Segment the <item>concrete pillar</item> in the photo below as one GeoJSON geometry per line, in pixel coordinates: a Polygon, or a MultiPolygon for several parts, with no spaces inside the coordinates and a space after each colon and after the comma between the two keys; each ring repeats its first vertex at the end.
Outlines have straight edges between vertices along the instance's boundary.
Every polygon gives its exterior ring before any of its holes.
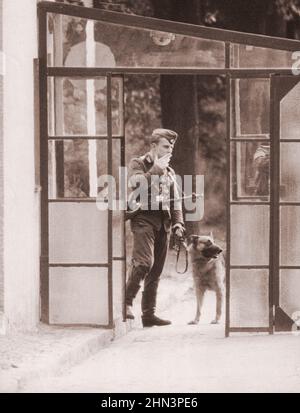
{"type": "Polygon", "coordinates": [[[4,204],[3,199],[4,191],[3,184],[4,186],[3,175],[3,81],[4,69],[3,50],[2,21],[2,12],[3,2],[4,1],[0,0],[0,334],[4,327],[4,288],[4,279],[3,256],[4,250],[3,239],[4,233],[3,210],[4,204]]]}
{"type": "MultiPolygon", "coordinates": [[[[4,313],[7,329],[14,331],[26,331],[35,329],[39,319],[39,248],[40,244],[39,233],[39,193],[36,189],[35,174],[34,139],[34,106],[34,90],[33,59],[37,57],[37,15],[36,0],[3,0],[3,46],[6,62],[6,68],[4,76],[3,127],[4,149],[4,313]]],[[[0,230],[0,256],[1,254],[1,228],[0,230]]],[[[1,189],[1,170],[0,172],[0,191],[1,189]]]]}

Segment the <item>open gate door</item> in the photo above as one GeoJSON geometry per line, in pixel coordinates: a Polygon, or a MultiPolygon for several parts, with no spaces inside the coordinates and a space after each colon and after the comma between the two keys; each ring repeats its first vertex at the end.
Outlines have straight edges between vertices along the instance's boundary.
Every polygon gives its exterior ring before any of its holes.
{"type": "Polygon", "coordinates": [[[124,164],[124,119],[123,78],[106,73],[97,74],[95,69],[92,75],[90,71],[97,63],[97,48],[95,43],[93,22],[89,21],[85,27],[86,37],[84,42],[74,44],[70,50],[65,51],[64,40],[68,24],[72,24],[72,16],[48,13],[45,8],[40,8],[39,12],[40,118],[41,178],[42,185],[41,222],[41,310],[43,322],[60,325],[89,325],[112,327],[116,319],[122,317],[124,301],[125,266],[124,211],[111,208],[106,186],[98,179],[104,175],[113,176],[119,189],[119,167],[124,164]],[[48,66],[52,66],[52,71],[49,75],[48,66]],[[63,75],[59,70],[63,63],[63,75]],[[80,67],[84,63],[86,68],[80,67]]]}
{"type": "Polygon", "coordinates": [[[227,210],[227,266],[226,333],[227,337],[231,332],[272,332],[271,264],[272,260],[271,235],[270,165],[270,97],[270,78],[266,76],[245,76],[228,77],[228,100],[227,104],[228,112],[227,120],[228,134],[227,148],[228,158],[228,188],[229,192],[227,210]]]}
{"type": "Polygon", "coordinates": [[[274,161],[275,165],[274,184],[274,218],[273,222],[274,230],[274,293],[275,315],[275,331],[291,331],[299,329],[300,325],[300,255],[299,251],[300,239],[300,119],[300,77],[292,75],[288,76],[274,75],[271,80],[271,84],[273,99],[273,117],[274,125],[271,138],[274,142],[274,161]]]}

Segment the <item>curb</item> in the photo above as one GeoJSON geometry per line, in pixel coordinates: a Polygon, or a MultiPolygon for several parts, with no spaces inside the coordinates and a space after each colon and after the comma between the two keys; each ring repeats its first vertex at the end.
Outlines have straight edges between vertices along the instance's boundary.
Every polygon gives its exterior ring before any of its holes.
{"type": "Polygon", "coordinates": [[[114,329],[108,330],[88,330],[88,337],[81,340],[72,347],[72,342],[68,343],[69,348],[58,355],[46,356],[39,360],[39,366],[28,369],[24,369],[22,372],[22,367],[17,371],[12,371],[2,375],[2,379],[0,385],[0,393],[19,393],[32,381],[42,379],[54,375],[58,375],[64,370],[80,363],[96,353],[100,350],[110,345],[112,341],[116,340],[124,335],[132,329],[132,322],[127,322],[125,323],[121,320],[116,320],[114,329]]]}
{"type": "MultiPolygon", "coordinates": [[[[120,319],[115,321],[115,328],[106,330],[100,329],[91,329],[79,331],[77,335],[65,338],[58,338],[58,342],[68,349],[61,350],[60,346],[51,353],[46,353],[42,356],[32,360],[32,368],[25,368],[21,366],[18,370],[14,369],[6,373],[3,369],[2,381],[0,377],[0,393],[17,393],[22,392],[31,381],[42,379],[46,377],[58,375],[65,370],[74,366],[82,362],[102,349],[108,346],[114,341],[122,337],[135,328],[139,328],[141,323],[137,320],[124,322],[120,319]]],[[[178,284],[168,278],[163,281],[164,289],[162,285],[161,290],[164,290],[164,299],[159,302],[159,311],[164,312],[174,304],[178,299],[176,292],[178,284]]],[[[182,279],[183,284],[182,287],[186,287],[184,277],[182,279]]],[[[137,300],[136,305],[140,306],[140,300],[137,300]]]]}

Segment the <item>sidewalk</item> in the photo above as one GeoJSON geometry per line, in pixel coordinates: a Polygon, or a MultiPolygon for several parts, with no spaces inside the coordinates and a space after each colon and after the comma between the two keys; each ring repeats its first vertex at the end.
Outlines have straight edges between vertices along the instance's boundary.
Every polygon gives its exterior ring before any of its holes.
{"type": "Polygon", "coordinates": [[[157,308],[159,315],[172,320],[172,326],[143,329],[140,320],[140,295],[134,306],[135,322],[120,322],[115,331],[86,328],[60,328],[41,325],[37,333],[16,335],[9,337],[0,337],[0,392],[108,392],[244,392],[300,392],[300,335],[278,334],[272,336],[265,334],[235,334],[228,338],[224,338],[224,324],[211,326],[210,321],[214,317],[215,305],[214,293],[208,293],[204,303],[203,315],[198,326],[186,325],[194,315],[195,305],[192,277],[189,272],[183,275],[176,274],[174,264],[174,254],[172,253],[159,288],[157,308]]]}
{"type": "Polygon", "coordinates": [[[14,393],[20,391],[23,386],[27,384],[30,380],[42,378],[59,373],[63,369],[76,365],[108,345],[115,339],[125,334],[130,328],[130,323],[124,323],[120,321],[114,330],[109,330],[93,328],[80,328],[72,327],[66,328],[43,325],[39,325],[37,332],[11,335],[0,337],[0,393],[14,393]]]}
{"type": "MultiPolygon", "coordinates": [[[[38,380],[31,381],[21,389],[22,393],[113,393],[193,393],[220,392],[229,393],[252,392],[256,393],[267,392],[275,393],[300,391],[300,336],[285,334],[270,335],[266,334],[233,334],[228,338],[224,338],[224,324],[211,325],[209,321],[213,318],[214,296],[208,295],[202,319],[198,326],[186,324],[194,313],[194,298],[191,292],[184,293],[185,279],[178,278],[176,298],[170,307],[163,312],[159,305],[158,314],[172,320],[172,325],[164,327],[141,328],[139,316],[131,332],[107,346],[81,363],[56,375],[38,380]]],[[[163,280],[162,285],[174,285],[163,280]]]]}
{"type": "MultiPolygon", "coordinates": [[[[140,317],[133,322],[129,321],[125,323],[119,319],[114,330],[83,327],[56,327],[40,324],[36,332],[4,336],[0,336],[0,393],[14,393],[19,391],[31,381],[55,375],[68,368],[80,363],[109,345],[115,340],[123,336],[131,330],[133,326],[141,326],[140,317]]],[[[167,267],[164,278],[161,283],[158,306],[163,311],[176,302],[178,293],[178,283],[182,285],[182,291],[186,290],[193,284],[189,274],[182,276],[174,275],[174,252],[171,252],[170,268],[172,268],[172,277],[167,267]]],[[[140,294],[134,306],[137,315],[140,311],[140,294]]]]}

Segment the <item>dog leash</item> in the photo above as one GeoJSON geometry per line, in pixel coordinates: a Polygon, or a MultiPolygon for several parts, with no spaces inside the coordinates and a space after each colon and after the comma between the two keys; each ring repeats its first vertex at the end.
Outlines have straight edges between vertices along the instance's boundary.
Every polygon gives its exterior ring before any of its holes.
{"type": "Polygon", "coordinates": [[[187,272],[188,266],[188,252],[184,237],[179,238],[177,237],[174,248],[177,252],[176,261],[176,272],[179,274],[184,274],[187,272]],[[185,252],[185,266],[184,271],[179,271],[178,266],[180,255],[182,248],[184,248],[185,252]]]}

